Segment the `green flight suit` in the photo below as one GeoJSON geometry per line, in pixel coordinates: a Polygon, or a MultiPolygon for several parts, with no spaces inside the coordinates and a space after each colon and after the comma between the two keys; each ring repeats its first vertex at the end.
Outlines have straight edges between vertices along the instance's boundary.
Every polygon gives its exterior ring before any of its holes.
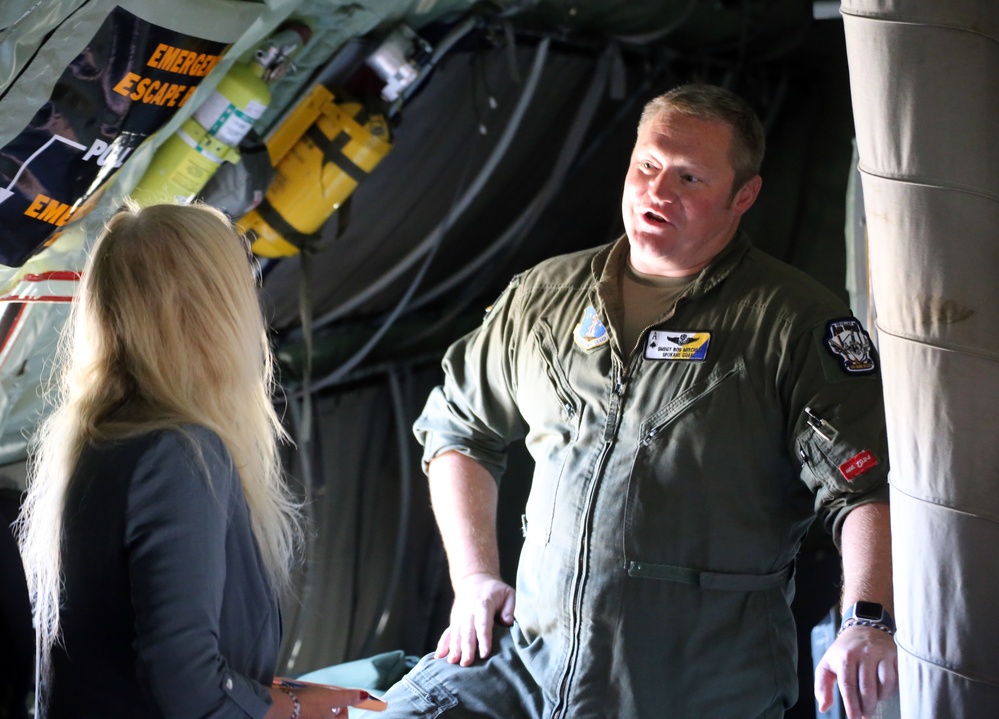
{"type": "Polygon", "coordinates": [[[444,360],[445,384],[434,391],[414,429],[425,448],[424,462],[453,449],[474,458],[500,480],[508,443],[523,437],[537,465],[525,515],[525,541],[518,570],[516,623],[510,632],[501,631],[497,658],[466,669],[426,658],[403,683],[418,705],[415,716],[521,716],[556,718],[621,717],[730,719],[781,716],[797,695],[795,630],[791,612],[793,561],[804,535],[816,515],[828,524],[836,539],[847,511],[868,501],[887,501],[888,460],[879,361],[864,330],[841,301],[806,275],[756,250],[741,232],[632,348],[620,347],[615,329],[621,324],[619,276],[629,248],[626,241],[549,260],[515,278],[479,328],[453,345],[444,360]],[[498,699],[504,684],[522,699],[515,711],[498,699]]]}

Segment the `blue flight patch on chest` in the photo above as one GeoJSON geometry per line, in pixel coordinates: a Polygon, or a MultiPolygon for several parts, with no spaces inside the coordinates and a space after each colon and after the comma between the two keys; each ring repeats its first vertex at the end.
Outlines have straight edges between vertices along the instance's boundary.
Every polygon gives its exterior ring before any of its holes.
{"type": "Polygon", "coordinates": [[[647,337],[644,355],[645,359],[654,360],[687,361],[702,361],[706,359],[710,343],[711,332],[685,331],[674,331],[652,330],[647,337]]]}
{"type": "Polygon", "coordinates": [[[583,349],[587,351],[594,349],[608,343],[610,338],[604,325],[599,318],[594,307],[590,306],[585,309],[581,323],[574,330],[573,337],[576,344],[583,349]]]}
{"type": "Polygon", "coordinates": [[[827,333],[824,341],[828,350],[841,361],[841,368],[849,374],[867,374],[875,371],[876,365],[872,352],[873,347],[869,335],[857,319],[851,317],[829,321],[827,325],[827,333]]]}

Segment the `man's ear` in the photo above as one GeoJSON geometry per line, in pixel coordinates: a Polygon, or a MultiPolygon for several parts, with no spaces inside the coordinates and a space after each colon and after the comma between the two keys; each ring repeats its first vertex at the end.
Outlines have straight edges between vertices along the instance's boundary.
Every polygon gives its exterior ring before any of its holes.
{"type": "Polygon", "coordinates": [[[751,208],[758,196],[762,185],[762,176],[756,175],[744,184],[736,193],[732,202],[732,207],[740,216],[751,208]]]}

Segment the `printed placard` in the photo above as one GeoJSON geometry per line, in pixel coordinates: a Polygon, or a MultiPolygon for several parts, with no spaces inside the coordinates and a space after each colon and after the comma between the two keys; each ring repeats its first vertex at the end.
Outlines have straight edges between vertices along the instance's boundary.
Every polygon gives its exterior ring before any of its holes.
{"type": "Polygon", "coordinates": [[[216,66],[228,46],[224,43],[195,37],[154,25],[118,6],[112,10],[87,46],[66,68],[52,68],[61,74],[48,101],[41,107],[27,127],[0,150],[0,265],[20,267],[57,229],[67,224],[79,209],[147,137],[166,123],[187,101],[206,75],[216,66]]]}

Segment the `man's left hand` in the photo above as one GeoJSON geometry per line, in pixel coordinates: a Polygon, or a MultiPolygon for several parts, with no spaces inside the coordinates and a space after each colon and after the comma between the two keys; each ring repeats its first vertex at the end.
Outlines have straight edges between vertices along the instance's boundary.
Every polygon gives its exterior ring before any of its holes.
{"type": "Polygon", "coordinates": [[[897,690],[897,648],[892,636],[876,628],[861,626],[853,626],[845,629],[829,648],[816,668],[814,692],[821,712],[826,711],[832,705],[834,687],[838,683],[848,719],[868,719],[873,718],[877,702],[888,698],[897,690]]]}

